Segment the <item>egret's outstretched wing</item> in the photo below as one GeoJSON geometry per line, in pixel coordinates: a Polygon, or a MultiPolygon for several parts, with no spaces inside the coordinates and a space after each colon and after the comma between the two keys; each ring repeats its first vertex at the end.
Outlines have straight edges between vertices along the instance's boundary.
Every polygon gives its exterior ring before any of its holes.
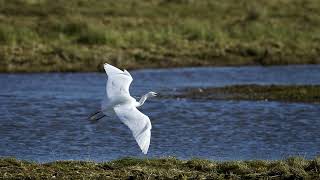
{"type": "Polygon", "coordinates": [[[129,89],[129,87],[133,79],[129,72],[125,70],[123,71],[109,64],[104,64],[104,68],[108,76],[108,80],[106,88],[107,93],[107,97],[110,99],[114,98],[118,98],[122,96],[130,96],[129,89]]]}
{"type": "Polygon", "coordinates": [[[116,74],[123,73],[123,71],[119,69],[118,68],[106,63],[104,64],[104,68],[108,76],[113,75],[111,74],[116,74]]]}
{"type": "Polygon", "coordinates": [[[131,105],[126,104],[124,105],[119,105],[115,107],[114,108],[115,112],[119,118],[123,123],[129,127],[140,148],[144,154],[147,154],[148,149],[150,144],[151,132],[151,127],[152,129],[151,123],[149,117],[140,112],[137,108],[131,105]]]}

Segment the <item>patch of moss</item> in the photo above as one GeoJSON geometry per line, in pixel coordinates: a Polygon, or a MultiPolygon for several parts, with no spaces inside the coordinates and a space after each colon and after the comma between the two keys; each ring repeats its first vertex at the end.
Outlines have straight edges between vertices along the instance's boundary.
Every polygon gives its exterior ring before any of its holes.
{"type": "Polygon", "coordinates": [[[221,162],[198,159],[184,160],[180,160],[172,158],[150,159],[144,159],[128,158],[107,162],[100,163],[84,161],[59,161],[41,164],[33,162],[22,161],[11,158],[4,158],[0,159],[0,178],[7,179],[50,179],[54,178],[61,179],[147,179],[307,179],[316,179],[320,177],[319,167],[319,158],[308,160],[298,157],[293,157],[288,159],[272,161],[255,160],[249,161],[229,161],[221,162]]]}

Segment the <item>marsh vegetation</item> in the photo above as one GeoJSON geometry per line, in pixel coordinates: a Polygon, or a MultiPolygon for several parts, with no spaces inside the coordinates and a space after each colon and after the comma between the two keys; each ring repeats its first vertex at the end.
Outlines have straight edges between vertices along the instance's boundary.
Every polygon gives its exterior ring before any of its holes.
{"type": "Polygon", "coordinates": [[[204,99],[229,100],[251,100],[276,101],[299,102],[307,102],[320,103],[320,85],[257,85],[253,84],[251,85],[236,85],[223,87],[207,88],[201,88],[187,89],[181,94],[176,97],[183,98],[204,99]]]}
{"type": "Polygon", "coordinates": [[[320,5],[317,0],[286,1],[282,0],[268,0],[250,2],[245,0],[215,1],[205,0],[201,1],[183,0],[124,0],[118,1],[80,0],[58,1],[40,0],[0,0],[0,72],[37,72],[60,71],[92,71],[103,70],[100,66],[103,62],[108,62],[118,66],[130,69],[135,68],[169,67],[219,65],[247,65],[258,64],[267,65],[290,64],[312,64],[319,63],[320,23],[320,5]]]}
{"type": "Polygon", "coordinates": [[[272,161],[259,160],[243,161],[227,161],[219,162],[200,159],[182,160],[170,158],[150,159],[125,158],[108,162],[104,162],[100,163],[87,161],[59,161],[41,164],[38,163],[6,158],[0,160],[0,178],[37,179],[50,179],[54,178],[61,179],[94,179],[98,178],[119,179],[204,179],[292,179],[316,179],[320,178],[320,158],[308,160],[298,157],[294,157],[282,160],[272,161]]]}

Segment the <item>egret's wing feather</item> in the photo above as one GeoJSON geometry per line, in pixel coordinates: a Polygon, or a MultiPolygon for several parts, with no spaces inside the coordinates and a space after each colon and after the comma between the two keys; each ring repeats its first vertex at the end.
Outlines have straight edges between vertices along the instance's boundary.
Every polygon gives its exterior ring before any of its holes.
{"type": "Polygon", "coordinates": [[[108,76],[113,75],[111,74],[116,74],[123,73],[123,71],[119,69],[118,68],[106,63],[104,64],[104,68],[108,76]]]}
{"type": "Polygon", "coordinates": [[[108,79],[106,89],[108,98],[112,99],[117,97],[118,98],[122,96],[130,96],[129,89],[130,85],[132,81],[132,78],[126,75],[121,74],[117,74],[117,75],[108,76],[108,79]]]}
{"type": "Polygon", "coordinates": [[[125,70],[123,71],[111,65],[107,64],[105,64],[104,67],[106,72],[108,76],[108,80],[106,88],[107,93],[107,97],[110,99],[123,96],[130,96],[129,89],[131,83],[133,79],[129,72],[125,70]]]}
{"type": "Polygon", "coordinates": [[[151,123],[149,117],[140,112],[137,108],[131,105],[119,105],[115,107],[114,108],[115,112],[119,118],[123,123],[129,127],[132,132],[133,135],[142,151],[145,155],[147,152],[150,144],[151,132],[151,127],[152,129],[151,123]]]}

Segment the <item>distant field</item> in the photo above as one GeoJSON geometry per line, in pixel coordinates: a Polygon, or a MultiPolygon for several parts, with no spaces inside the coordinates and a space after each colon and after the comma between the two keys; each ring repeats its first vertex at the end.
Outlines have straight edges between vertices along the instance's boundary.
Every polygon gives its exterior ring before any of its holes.
{"type": "Polygon", "coordinates": [[[31,162],[21,161],[14,159],[0,159],[0,178],[7,179],[320,179],[320,159],[316,158],[311,160],[307,160],[299,157],[288,158],[288,159],[273,161],[258,160],[244,161],[232,161],[218,162],[200,159],[184,160],[179,160],[175,158],[151,159],[142,159],[126,158],[108,162],[100,163],[85,161],[60,161],[42,164],[31,162]]]}
{"type": "Polygon", "coordinates": [[[34,72],[65,71],[97,71],[102,69],[101,63],[108,62],[127,69],[138,68],[197,66],[244,65],[315,64],[320,63],[320,4],[318,0],[301,0],[297,1],[285,0],[262,0],[258,1],[236,0],[111,0],[0,0],[0,72],[34,72]]]}

